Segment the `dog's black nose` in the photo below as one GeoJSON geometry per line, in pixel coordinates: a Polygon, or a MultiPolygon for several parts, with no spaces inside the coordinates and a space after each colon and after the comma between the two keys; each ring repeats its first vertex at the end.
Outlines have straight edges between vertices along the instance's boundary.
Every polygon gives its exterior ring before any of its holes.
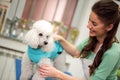
{"type": "Polygon", "coordinates": [[[45,41],[44,40],[44,44],[47,45],[49,43],[45,41]]]}

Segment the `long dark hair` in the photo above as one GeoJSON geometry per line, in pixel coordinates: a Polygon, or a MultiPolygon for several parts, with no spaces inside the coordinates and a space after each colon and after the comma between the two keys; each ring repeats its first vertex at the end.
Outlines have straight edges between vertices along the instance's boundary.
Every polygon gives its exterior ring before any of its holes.
{"type": "MultiPolygon", "coordinates": [[[[114,1],[110,0],[101,0],[97,2],[93,5],[92,10],[105,25],[106,26],[111,25],[109,24],[113,24],[113,26],[112,30],[108,31],[107,33],[107,37],[105,39],[101,48],[96,55],[94,59],[93,64],[89,66],[90,68],[90,75],[92,75],[97,67],[98,67],[102,60],[102,57],[105,51],[111,47],[113,42],[118,42],[117,41],[115,37],[117,30],[120,20],[120,14],[119,7],[114,1]],[[114,38],[114,41],[113,40],[114,38]]],[[[90,51],[94,51],[95,48],[98,41],[97,41],[96,37],[90,37],[88,44],[82,49],[84,50],[82,50],[80,55],[83,57],[87,57],[89,55],[90,51]]]]}

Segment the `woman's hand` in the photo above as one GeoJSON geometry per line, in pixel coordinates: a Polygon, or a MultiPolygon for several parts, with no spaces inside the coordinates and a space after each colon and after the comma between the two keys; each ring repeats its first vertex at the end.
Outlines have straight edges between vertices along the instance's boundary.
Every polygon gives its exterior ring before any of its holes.
{"type": "Polygon", "coordinates": [[[56,42],[57,40],[60,41],[64,39],[63,37],[57,34],[54,34],[53,37],[56,42]]]}
{"type": "Polygon", "coordinates": [[[80,51],[75,47],[77,46],[75,46],[66,40],[64,40],[66,39],[59,35],[55,34],[52,36],[55,38],[53,39],[57,41],[58,40],[66,52],[70,54],[71,56],[75,57],[79,57],[80,55],[80,51]]]}
{"type": "Polygon", "coordinates": [[[54,66],[48,65],[43,65],[39,67],[39,72],[41,76],[45,78],[46,77],[53,77],[57,78],[61,80],[85,80],[81,78],[81,79],[76,78],[72,76],[70,76],[66,74],[65,74],[62,72],[53,67],[54,66]]]}
{"type": "Polygon", "coordinates": [[[60,71],[57,70],[57,69],[50,65],[43,65],[39,67],[39,72],[42,77],[56,77],[57,75],[57,73],[58,75],[60,71]]]}

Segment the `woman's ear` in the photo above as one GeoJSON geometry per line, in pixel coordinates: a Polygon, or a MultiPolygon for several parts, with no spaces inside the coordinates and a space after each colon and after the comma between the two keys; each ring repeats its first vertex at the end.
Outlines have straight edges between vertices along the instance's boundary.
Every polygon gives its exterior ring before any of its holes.
{"type": "Polygon", "coordinates": [[[111,24],[107,26],[106,29],[108,31],[112,30],[113,26],[113,24],[111,24]]]}

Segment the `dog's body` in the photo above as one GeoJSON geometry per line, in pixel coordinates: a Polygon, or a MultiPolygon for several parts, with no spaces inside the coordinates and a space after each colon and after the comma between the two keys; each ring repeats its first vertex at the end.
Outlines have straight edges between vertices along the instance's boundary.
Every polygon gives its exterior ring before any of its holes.
{"type": "Polygon", "coordinates": [[[42,78],[37,70],[36,69],[35,74],[33,68],[34,64],[37,64],[39,66],[43,64],[45,64],[52,65],[51,60],[52,60],[59,55],[59,53],[63,51],[63,49],[58,41],[54,41],[52,36],[53,30],[53,26],[48,22],[44,20],[39,20],[41,21],[38,21],[33,24],[33,28],[29,31],[28,32],[25,37],[25,41],[28,43],[28,47],[27,51],[24,55],[22,61],[22,67],[20,80],[30,80],[28,79],[37,80],[45,80],[45,78],[42,78]]]}

